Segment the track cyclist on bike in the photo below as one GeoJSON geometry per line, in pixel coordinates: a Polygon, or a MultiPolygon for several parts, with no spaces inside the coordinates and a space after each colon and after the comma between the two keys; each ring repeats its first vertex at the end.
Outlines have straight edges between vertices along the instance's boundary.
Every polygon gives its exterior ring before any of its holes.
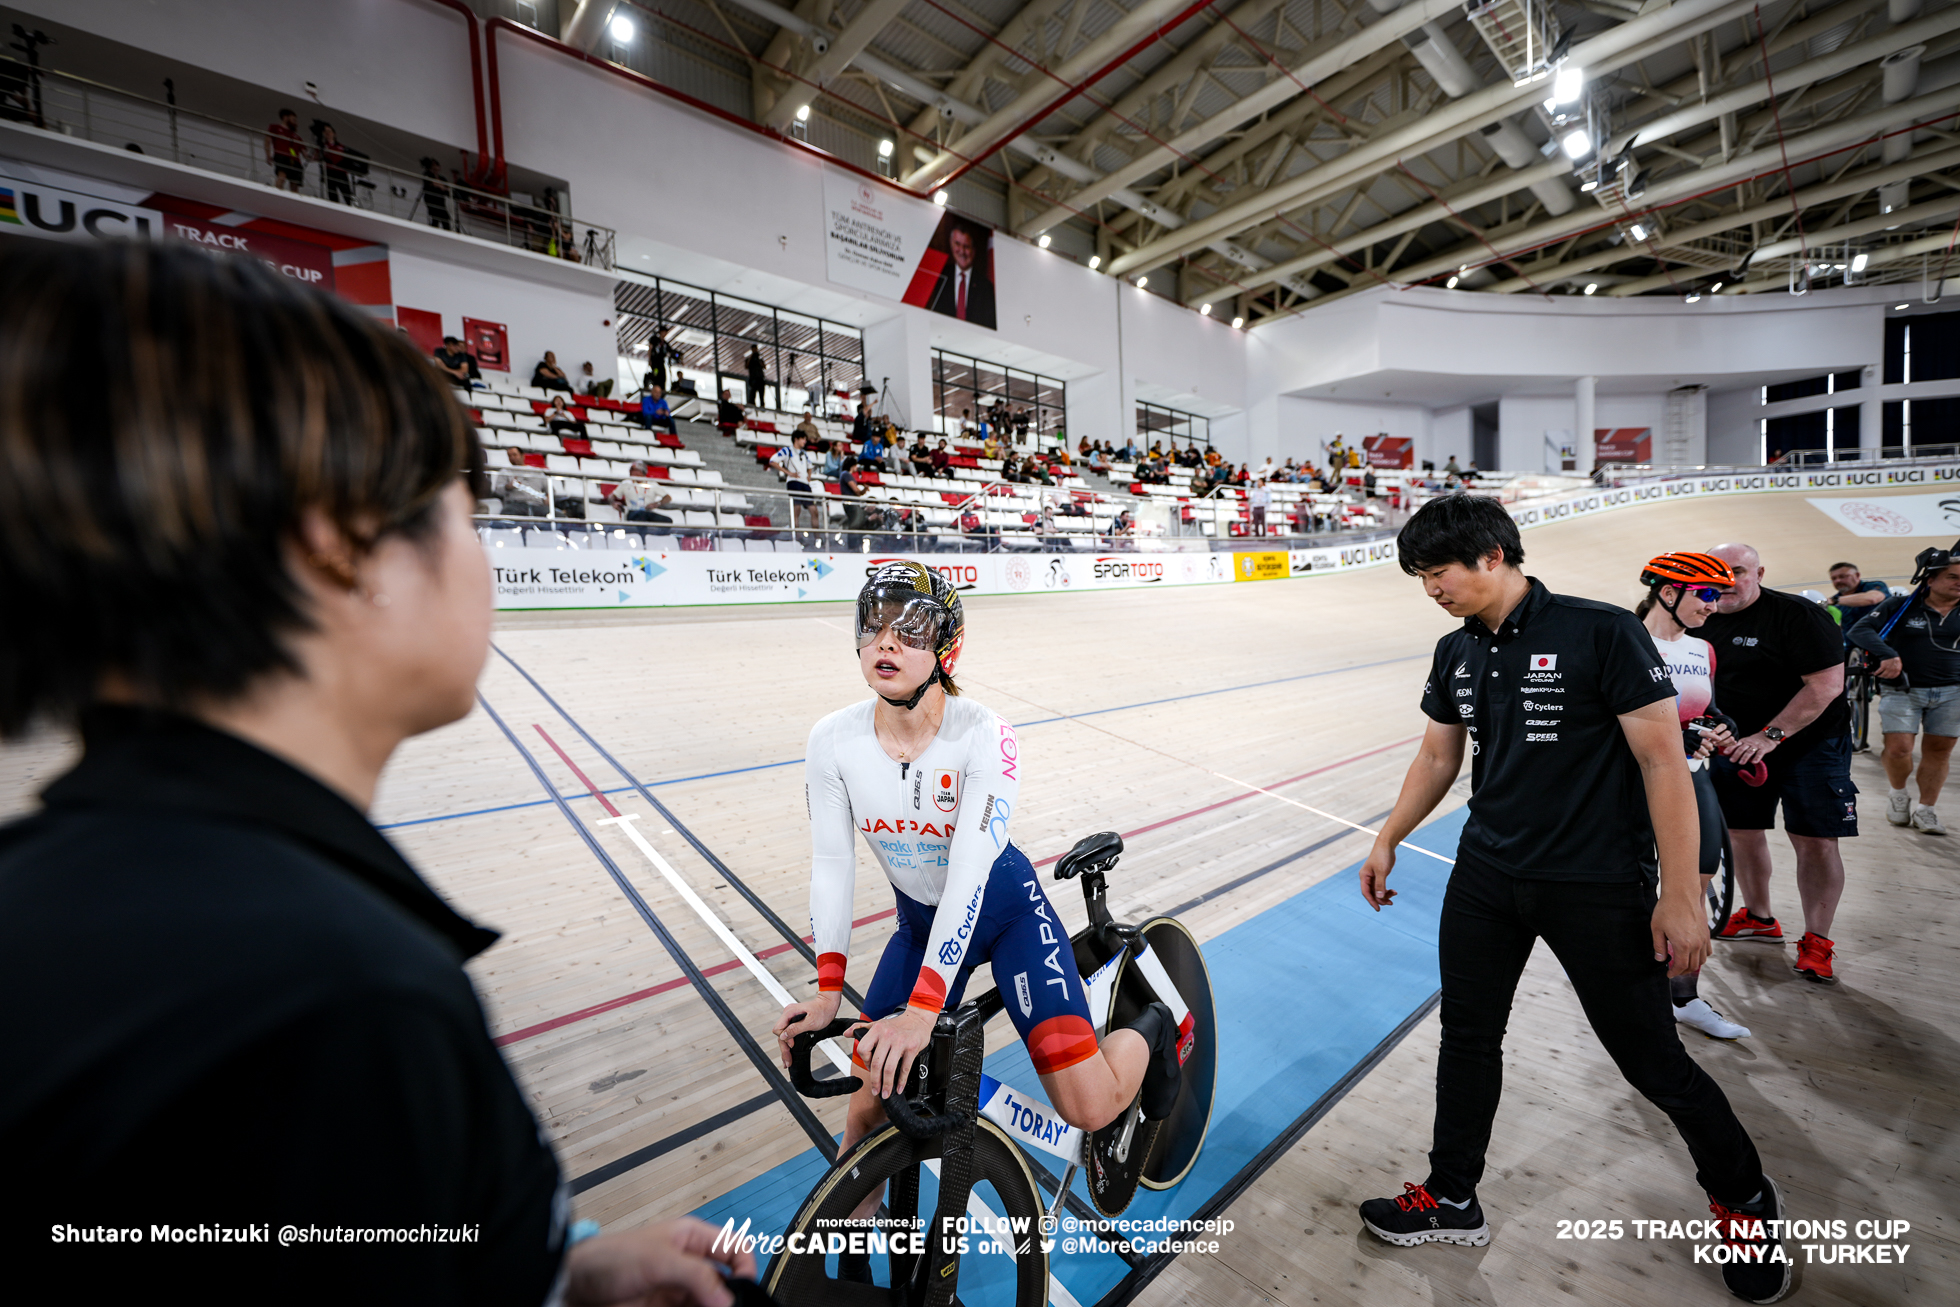
{"type": "MultiPolygon", "coordinates": [[[[1725,824],[1712,779],[1713,754],[1734,741],[1735,722],[1718,712],[1713,701],[1715,657],[1711,644],[1688,633],[1701,626],[1721,596],[1735,587],[1729,564],[1703,552],[1674,552],[1655,557],[1644,566],[1640,578],[1649,595],[1635,607],[1677,691],[1677,703],[1696,796],[1700,831],[1699,861],[1704,895],[1722,860],[1725,824]]],[[[1747,1038],[1751,1031],[1725,1017],[1697,993],[1700,968],[1669,980],[1676,1020],[1718,1040],[1747,1038]]]]}
{"type": "Polygon", "coordinates": [[[1164,1004],[1154,1004],[1130,1027],[1109,1032],[1099,1046],[1066,929],[1048,900],[1033,866],[1008,835],[1020,781],[1019,743],[1010,724],[959,694],[951,675],[963,647],[964,621],[960,596],[943,577],[920,563],[899,560],[877,568],[858,595],[855,629],[861,674],[877,697],[832,713],[815,725],[806,752],[806,791],[813,841],[811,915],[818,960],[818,997],[786,1007],[775,1027],[787,1068],[793,1035],[830,1024],[840,1005],[850,941],[855,873],[854,826],[894,887],[899,920],[870,984],[853,1057],[865,1083],[851,1098],[843,1140],[845,1151],[886,1120],[880,1100],[904,1086],[915,1057],[927,1048],[938,1013],[958,1005],[972,967],[987,961],[1055,1112],[1072,1125],[1090,1132],[1117,1118],[1142,1093],[1142,1110],[1150,1120],[1168,1116],[1178,1091],[1177,1028],[1164,1004]]]}

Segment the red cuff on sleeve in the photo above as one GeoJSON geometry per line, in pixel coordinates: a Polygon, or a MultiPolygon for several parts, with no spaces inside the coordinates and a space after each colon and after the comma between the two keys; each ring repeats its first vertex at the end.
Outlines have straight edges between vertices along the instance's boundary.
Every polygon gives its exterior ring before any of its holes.
{"type": "Polygon", "coordinates": [[[847,959],[844,954],[833,952],[818,955],[818,992],[841,992],[846,971],[847,959]]]}
{"type": "Polygon", "coordinates": [[[946,996],[946,986],[939,974],[929,967],[922,967],[914,988],[907,1001],[907,1006],[937,1013],[943,1009],[946,996]]]}

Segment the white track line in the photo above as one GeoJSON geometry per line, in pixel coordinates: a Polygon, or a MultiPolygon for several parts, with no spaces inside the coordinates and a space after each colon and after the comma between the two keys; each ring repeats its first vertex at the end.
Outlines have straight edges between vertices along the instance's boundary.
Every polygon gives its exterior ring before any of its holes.
{"type": "MultiPolygon", "coordinates": [[[[1239,779],[1195,761],[1172,754],[1156,747],[1121,735],[1069,713],[1044,705],[1008,690],[1002,690],[1023,702],[1055,717],[1101,733],[1133,747],[1155,753],[1173,762],[1199,770],[1247,790],[1263,795],[1363,833],[1378,835],[1378,831],[1335,814],[1287,797],[1253,783],[1239,779]]],[[[1453,865],[1456,860],[1403,840],[1398,846],[1453,865]]]]}

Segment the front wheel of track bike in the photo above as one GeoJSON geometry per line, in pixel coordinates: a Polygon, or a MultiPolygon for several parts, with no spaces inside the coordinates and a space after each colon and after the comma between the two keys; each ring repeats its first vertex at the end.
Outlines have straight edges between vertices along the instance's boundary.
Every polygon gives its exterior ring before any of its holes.
{"type": "MultiPolygon", "coordinates": [[[[1195,1047],[1183,1066],[1179,1094],[1170,1116],[1166,1118],[1142,1170],[1142,1186],[1160,1190],[1175,1186],[1186,1176],[1202,1147],[1211,1118],[1218,1065],[1217,1014],[1207,966],[1196,939],[1182,923],[1168,916],[1146,920],[1141,930],[1194,1017],[1195,1047]]],[[[1153,996],[1138,969],[1127,960],[1119,974],[1108,1029],[1119,1029],[1137,1018],[1153,996]]]]}
{"type": "MultiPolygon", "coordinates": [[[[1010,1274],[999,1254],[974,1251],[958,1259],[958,1277],[968,1285],[962,1301],[975,1301],[989,1282],[1012,1294],[1015,1307],[1045,1307],[1049,1294],[1049,1260],[1041,1245],[1042,1199],[1024,1155],[992,1121],[982,1118],[975,1124],[972,1195],[1021,1233],[1000,1238],[999,1242],[1021,1241],[1010,1274]]],[[[805,1199],[786,1231],[786,1235],[843,1232],[849,1227],[839,1224],[883,1184],[894,1180],[887,1199],[893,1216],[910,1216],[903,1196],[908,1173],[912,1207],[923,1207],[919,1182],[927,1162],[940,1159],[945,1138],[915,1141],[889,1123],[864,1139],[836,1163],[805,1199]]],[[[904,1303],[907,1297],[884,1287],[836,1280],[836,1256],[823,1252],[790,1253],[788,1243],[769,1263],[761,1284],[779,1302],[805,1307],[870,1307],[904,1303]]],[[[896,1262],[902,1274],[922,1258],[886,1258],[887,1272],[896,1262]]],[[[984,1234],[968,1233],[969,1242],[990,1238],[984,1234]]],[[[881,1260],[873,1255],[874,1274],[881,1260]]]]}

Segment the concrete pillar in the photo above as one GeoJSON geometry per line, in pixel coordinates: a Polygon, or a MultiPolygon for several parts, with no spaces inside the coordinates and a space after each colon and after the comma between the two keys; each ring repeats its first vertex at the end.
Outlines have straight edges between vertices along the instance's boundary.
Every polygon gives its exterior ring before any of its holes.
{"type": "MultiPolygon", "coordinates": [[[[931,365],[931,335],[922,310],[907,308],[892,318],[864,327],[865,375],[872,385],[884,388],[885,410],[904,430],[926,430],[933,425],[934,405],[931,365]]],[[[873,397],[874,411],[878,406],[879,398],[873,397]]]]}
{"type": "Polygon", "coordinates": [[[1595,466],[1595,403],[1596,377],[1584,376],[1576,379],[1574,391],[1575,401],[1575,415],[1574,434],[1576,459],[1575,470],[1579,475],[1591,475],[1595,466]]]}
{"type": "Polygon", "coordinates": [[[1861,372],[1861,400],[1859,406],[1859,459],[1864,460],[1876,460],[1882,457],[1882,428],[1883,406],[1877,391],[1880,381],[1880,368],[1876,365],[1866,365],[1861,372]]]}

